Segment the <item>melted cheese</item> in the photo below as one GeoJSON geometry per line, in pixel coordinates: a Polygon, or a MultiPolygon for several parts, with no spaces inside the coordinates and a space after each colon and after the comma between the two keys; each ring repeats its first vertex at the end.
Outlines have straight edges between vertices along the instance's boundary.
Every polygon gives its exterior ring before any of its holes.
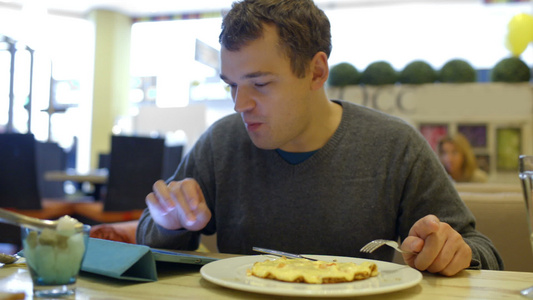
{"type": "Polygon", "coordinates": [[[248,272],[251,275],[258,277],[272,279],[289,282],[302,282],[316,284],[329,283],[346,282],[364,279],[378,275],[377,267],[374,263],[368,262],[364,262],[359,265],[352,262],[338,262],[312,261],[305,259],[288,259],[283,257],[275,260],[269,260],[262,262],[256,262],[248,272]]]}

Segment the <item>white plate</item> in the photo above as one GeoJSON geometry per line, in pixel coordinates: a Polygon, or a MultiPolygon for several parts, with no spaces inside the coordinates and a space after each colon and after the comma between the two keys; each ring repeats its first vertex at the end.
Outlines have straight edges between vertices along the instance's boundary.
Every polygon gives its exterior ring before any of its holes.
{"type": "Polygon", "coordinates": [[[386,293],[409,288],[418,284],[422,278],[422,274],[417,270],[405,265],[401,265],[387,262],[372,260],[347,257],[315,255],[305,255],[313,258],[325,261],[352,262],[359,264],[365,261],[371,261],[377,264],[380,275],[368,279],[346,283],[320,284],[290,283],[248,276],[246,271],[256,262],[275,258],[270,255],[253,255],[224,259],[206,264],[200,270],[202,277],[211,282],[228,288],[257,293],[287,296],[322,297],[336,297],[368,295],[386,293]]]}

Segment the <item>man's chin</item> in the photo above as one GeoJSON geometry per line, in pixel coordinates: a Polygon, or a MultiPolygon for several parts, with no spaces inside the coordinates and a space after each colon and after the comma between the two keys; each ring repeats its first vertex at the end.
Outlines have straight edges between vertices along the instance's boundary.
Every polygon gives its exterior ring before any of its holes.
{"type": "Polygon", "coordinates": [[[256,137],[255,138],[250,135],[251,140],[256,147],[261,149],[264,150],[273,150],[278,148],[280,147],[271,141],[267,141],[263,139],[260,139],[256,137]]]}

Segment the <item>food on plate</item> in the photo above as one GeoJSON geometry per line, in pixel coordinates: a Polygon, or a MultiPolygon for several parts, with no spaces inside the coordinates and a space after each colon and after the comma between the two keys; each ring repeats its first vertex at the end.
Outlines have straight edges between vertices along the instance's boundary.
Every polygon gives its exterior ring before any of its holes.
{"type": "Polygon", "coordinates": [[[257,277],[288,282],[298,282],[314,284],[349,282],[364,279],[378,275],[377,265],[372,262],[365,262],[358,264],[351,262],[337,262],[315,261],[300,258],[294,259],[290,259],[283,257],[273,260],[268,260],[254,263],[251,270],[247,271],[248,275],[252,275],[257,277]]]}

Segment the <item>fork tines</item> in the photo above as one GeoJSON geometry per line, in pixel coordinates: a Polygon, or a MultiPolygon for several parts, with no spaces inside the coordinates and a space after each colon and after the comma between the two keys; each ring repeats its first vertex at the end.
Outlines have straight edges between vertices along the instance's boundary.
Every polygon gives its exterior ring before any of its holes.
{"type": "Polygon", "coordinates": [[[371,253],[380,247],[386,244],[386,240],[374,240],[363,246],[360,250],[360,252],[369,253],[371,253]]]}

